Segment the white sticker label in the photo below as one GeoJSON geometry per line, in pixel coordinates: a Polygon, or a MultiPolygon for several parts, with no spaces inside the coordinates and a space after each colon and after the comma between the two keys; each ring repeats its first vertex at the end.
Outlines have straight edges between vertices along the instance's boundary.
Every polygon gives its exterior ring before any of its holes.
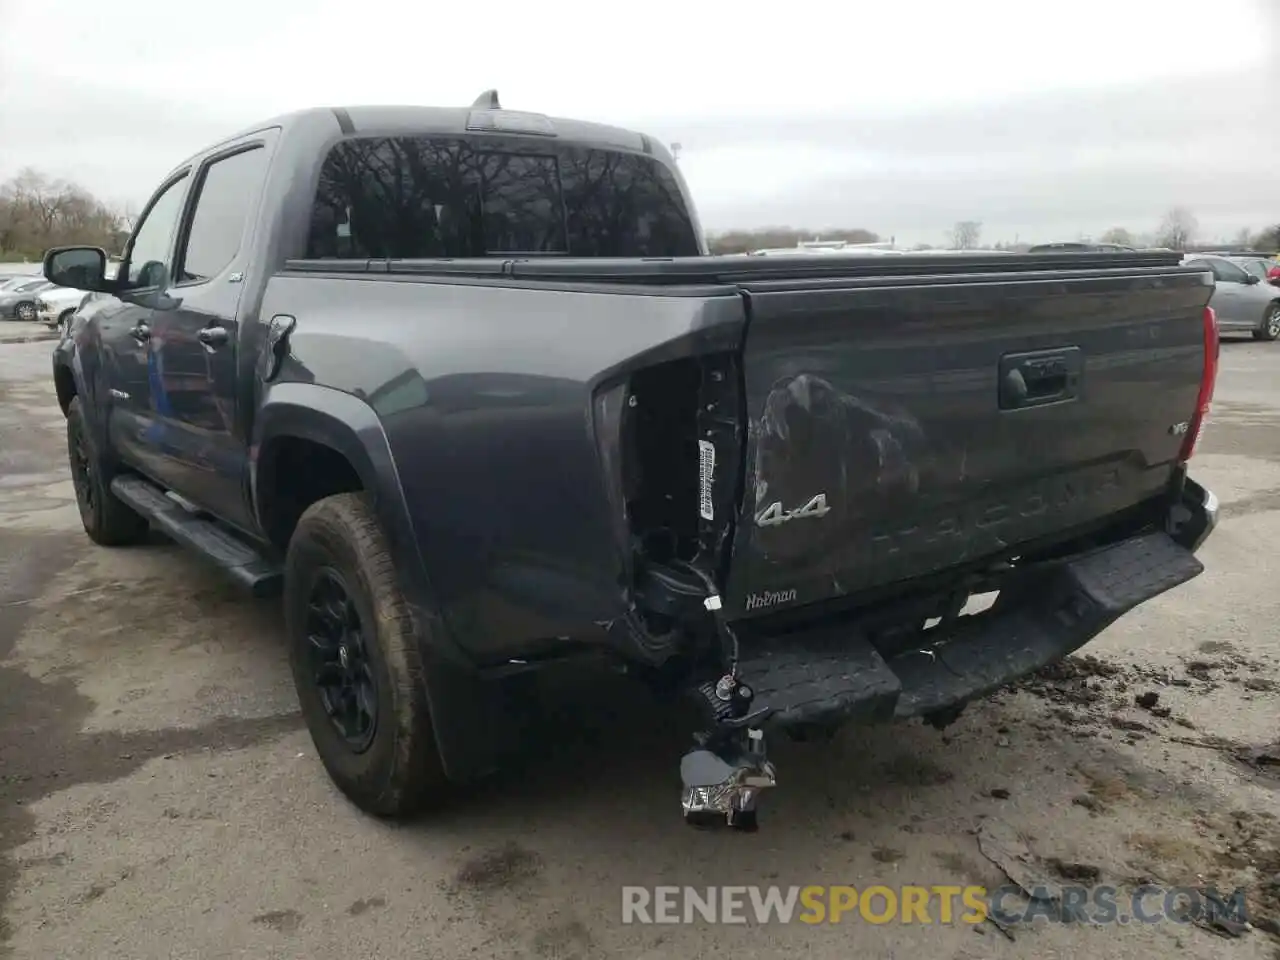
{"type": "Polygon", "coordinates": [[[715,446],[709,441],[699,440],[700,494],[700,516],[704,519],[709,521],[714,519],[714,512],[712,496],[712,490],[715,465],[715,446]]]}

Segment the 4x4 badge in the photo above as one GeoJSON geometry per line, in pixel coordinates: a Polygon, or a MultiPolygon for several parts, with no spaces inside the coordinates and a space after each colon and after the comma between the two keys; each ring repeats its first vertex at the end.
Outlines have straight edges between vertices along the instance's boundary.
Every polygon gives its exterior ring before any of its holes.
{"type": "Polygon", "coordinates": [[[776,501],[757,514],[756,519],[757,525],[763,527],[775,526],[798,519],[823,517],[830,512],[825,493],[819,493],[802,506],[789,511],[785,510],[780,501],[776,501]]]}

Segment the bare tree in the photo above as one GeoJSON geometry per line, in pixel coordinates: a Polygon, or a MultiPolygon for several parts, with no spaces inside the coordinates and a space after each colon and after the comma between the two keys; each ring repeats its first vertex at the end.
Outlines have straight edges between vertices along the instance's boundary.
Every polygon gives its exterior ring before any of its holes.
{"type": "Polygon", "coordinates": [[[956,223],[948,233],[949,242],[952,249],[957,250],[970,250],[977,247],[981,233],[981,223],[976,221],[961,221],[956,223]]]}
{"type": "Polygon", "coordinates": [[[1130,231],[1122,227],[1112,227],[1102,234],[1101,239],[1101,243],[1113,244],[1125,246],[1133,246],[1135,245],[1133,236],[1130,231]]]}
{"type": "Polygon", "coordinates": [[[1163,219],[1157,234],[1157,240],[1160,245],[1176,250],[1184,250],[1193,240],[1198,228],[1198,221],[1189,209],[1180,206],[1170,209],[1163,219]]]}
{"type": "Polygon", "coordinates": [[[1242,228],[1237,233],[1232,241],[1231,245],[1238,249],[1247,249],[1251,248],[1254,242],[1254,234],[1252,230],[1248,228],[1242,228]]]}
{"type": "Polygon", "coordinates": [[[51,179],[37,170],[27,168],[0,186],[0,256],[39,259],[48,247],[78,243],[104,247],[110,252],[118,252],[122,223],[118,211],[75,184],[51,179]]]}

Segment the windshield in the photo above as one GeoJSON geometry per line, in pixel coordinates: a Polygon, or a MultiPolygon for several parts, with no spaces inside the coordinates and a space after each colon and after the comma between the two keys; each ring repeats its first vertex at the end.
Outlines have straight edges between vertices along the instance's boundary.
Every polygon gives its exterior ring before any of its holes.
{"type": "Polygon", "coordinates": [[[670,170],[652,157],[616,151],[538,142],[516,138],[487,138],[482,141],[439,137],[354,138],[335,145],[325,162],[313,210],[307,254],[310,258],[461,258],[521,255],[566,255],[580,257],[695,257],[701,250],[678,183],[670,170]]]}

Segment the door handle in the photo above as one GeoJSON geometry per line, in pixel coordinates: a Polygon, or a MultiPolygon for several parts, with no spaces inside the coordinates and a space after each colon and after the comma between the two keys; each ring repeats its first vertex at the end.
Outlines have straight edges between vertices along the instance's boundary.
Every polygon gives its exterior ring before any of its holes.
{"type": "Polygon", "coordinates": [[[151,338],[151,332],[149,326],[145,323],[139,323],[132,328],[131,333],[132,338],[140,342],[145,342],[151,338]]]}
{"type": "Polygon", "coordinates": [[[228,339],[228,332],[223,326],[212,326],[201,329],[196,336],[201,343],[211,347],[217,347],[226,343],[228,339]]]}

